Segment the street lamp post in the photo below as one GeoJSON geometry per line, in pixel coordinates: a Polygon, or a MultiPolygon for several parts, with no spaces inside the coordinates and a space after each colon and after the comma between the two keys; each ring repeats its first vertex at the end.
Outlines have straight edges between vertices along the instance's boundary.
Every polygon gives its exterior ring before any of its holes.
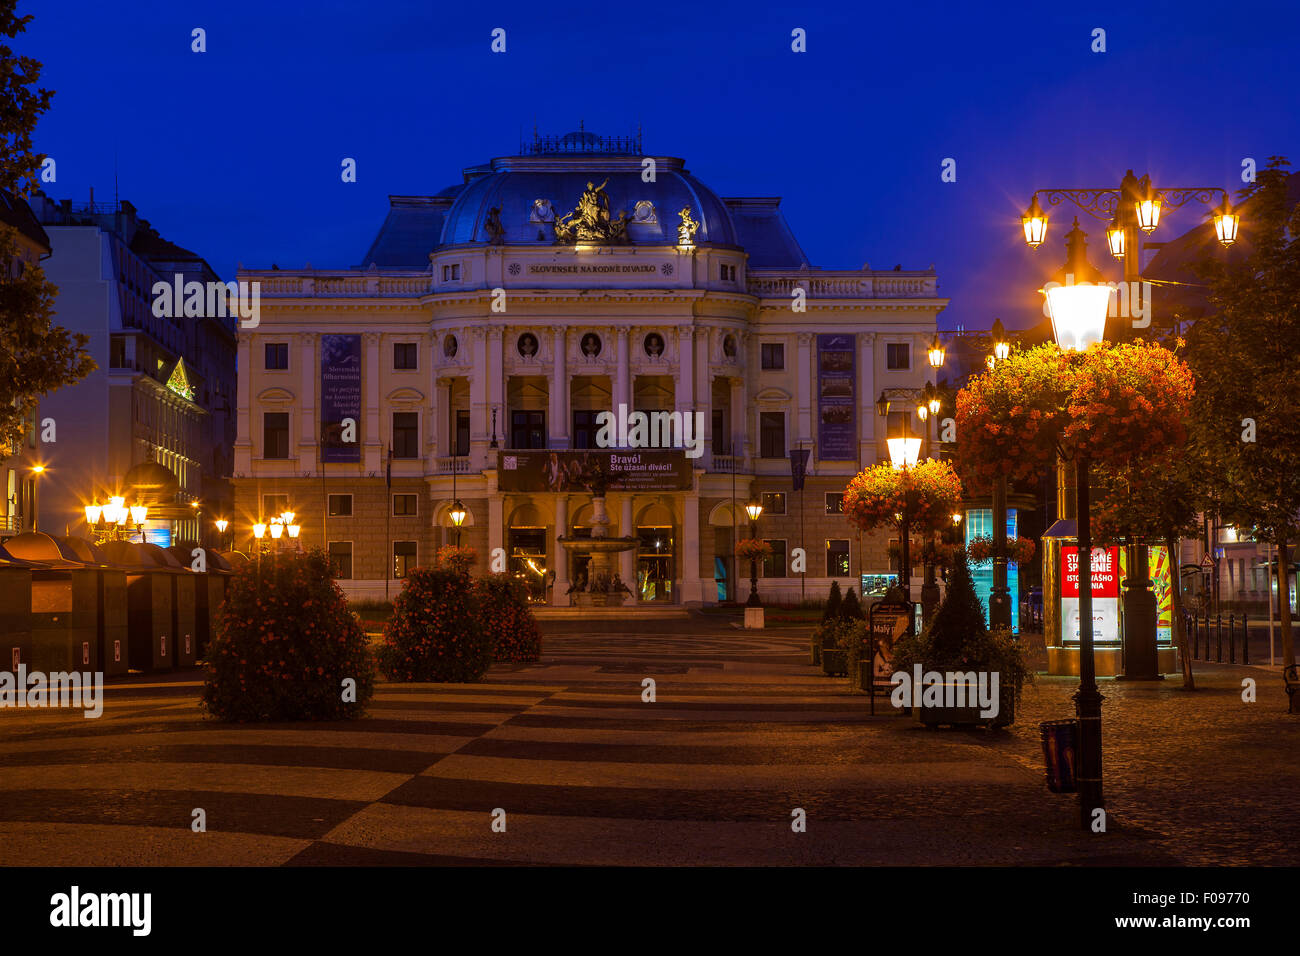
{"type": "Polygon", "coordinates": [[[219,546],[224,545],[225,532],[229,522],[223,518],[219,518],[214,522],[219,534],[219,546]]]}
{"type": "Polygon", "coordinates": [[[460,529],[466,517],[466,511],[461,501],[456,499],[449,515],[454,527],[454,544],[458,549],[460,546],[460,529]]]}
{"type": "MultiPolygon", "coordinates": [[[[1104,807],[1102,775],[1101,707],[1103,699],[1096,684],[1093,619],[1092,580],[1092,546],[1090,522],[1089,463],[1087,456],[1079,453],[1075,458],[1077,509],[1077,550],[1080,659],[1080,685],[1074,696],[1079,727],[1079,764],[1077,776],[1080,798],[1080,826],[1091,830],[1096,811],[1104,807]]],[[[1060,349],[1082,351],[1103,340],[1109,301],[1109,288],[1087,284],[1096,272],[1086,260],[1086,233],[1078,228],[1077,222],[1067,237],[1067,261],[1062,271],[1075,277],[1075,283],[1054,286],[1045,292],[1055,337],[1060,349]]]]}
{"type": "MultiPolygon", "coordinates": [[[[1004,628],[1010,629],[1012,621],[1010,593],[1008,582],[1007,502],[1008,484],[1006,475],[1000,473],[995,479],[992,490],[993,580],[988,609],[990,627],[994,629],[1004,628]]],[[[1004,327],[999,318],[995,319],[992,329],[992,356],[995,363],[1004,360],[1009,356],[1011,347],[1004,327]]]]}
{"type": "Polygon", "coordinates": [[[39,514],[40,498],[39,491],[41,479],[47,468],[42,464],[36,464],[30,469],[34,477],[34,481],[33,485],[34,491],[32,513],[33,520],[32,527],[33,532],[39,532],[39,514]]]}
{"type": "MultiPolygon", "coordinates": [[[[753,541],[757,541],[757,522],[763,511],[763,506],[755,494],[746,505],[746,510],[750,520],[750,536],[753,541]]],[[[746,603],[746,607],[762,607],[757,591],[757,572],[758,562],[757,558],[751,558],[751,591],[746,603]]]]}

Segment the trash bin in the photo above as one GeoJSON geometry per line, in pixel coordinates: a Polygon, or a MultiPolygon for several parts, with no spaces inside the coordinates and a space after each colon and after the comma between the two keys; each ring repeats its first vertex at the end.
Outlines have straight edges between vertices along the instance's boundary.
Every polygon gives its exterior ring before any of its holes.
{"type": "Polygon", "coordinates": [[[197,585],[203,576],[191,570],[189,564],[182,564],[172,551],[147,543],[139,546],[169,575],[171,587],[172,621],[172,632],[175,636],[173,662],[176,667],[193,667],[197,657],[197,632],[195,614],[197,585]]]}
{"type": "Polygon", "coordinates": [[[97,671],[99,654],[96,627],[98,608],[98,588],[95,570],[78,561],[66,558],[54,538],[39,532],[30,532],[7,539],[3,548],[7,556],[32,563],[31,608],[31,669],[47,673],[97,671]]]}
{"type": "Polygon", "coordinates": [[[196,601],[195,605],[197,656],[200,661],[204,659],[214,632],[215,620],[224,597],[228,579],[232,569],[224,556],[214,550],[207,550],[207,573],[196,574],[196,601]]]}
{"type": "Polygon", "coordinates": [[[126,572],[111,565],[98,545],[81,538],[65,537],[56,540],[63,554],[70,560],[78,560],[94,569],[97,586],[97,610],[96,627],[98,662],[106,676],[125,675],[129,669],[129,640],[126,572]]]}
{"type": "Polygon", "coordinates": [[[158,564],[156,558],[144,550],[148,546],[121,541],[103,544],[100,548],[108,561],[125,572],[127,593],[128,644],[129,648],[128,662],[131,669],[142,672],[168,671],[174,666],[175,654],[174,626],[172,600],[173,584],[172,575],[168,568],[158,564]]]}
{"type": "Polygon", "coordinates": [[[1078,721],[1074,719],[1047,721],[1040,723],[1040,731],[1046,764],[1047,785],[1050,791],[1056,793],[1070,793],[1077,792],[1078,721]]]}
{"type": "Polygon", "coordinates": [[[31,608],[32,568],[24,562],[0,558],[0,652],[3,656],[0,660],[0,670],[9,670],[16,675],[20,663],[31,666],[31,608]]]}

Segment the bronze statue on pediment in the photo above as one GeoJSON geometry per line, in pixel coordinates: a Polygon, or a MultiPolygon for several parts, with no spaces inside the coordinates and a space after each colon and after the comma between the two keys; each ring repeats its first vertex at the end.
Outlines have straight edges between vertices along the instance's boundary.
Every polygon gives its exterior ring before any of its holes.
{"type": "Polygon", "coordinates": [[[628,241],[626,211],[620,212],[618,219],[611,219],[609,198],[604,189],[608,182],[607,178],[598,186],[589,181],[573,212],[562,216],[556,216],[553,222],[553,230],[556,244],[588,243],[605,245],[624,244],[628,241]]]}

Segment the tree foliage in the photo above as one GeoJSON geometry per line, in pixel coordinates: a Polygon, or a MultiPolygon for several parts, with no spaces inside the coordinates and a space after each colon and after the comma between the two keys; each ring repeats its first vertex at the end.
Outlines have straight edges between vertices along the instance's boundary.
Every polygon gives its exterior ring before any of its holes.
{"type": "MultiPolygon", "coordinates": [[[[46,156],[32,153],[32,135],[41,114],[48,109],[54,91],[36,87],[43,65],[32,57],[16,55],[7,43],[0,41],[0,189],[21,196],[27,195],[36,187],[40,168],[46,156]]],[[[25,30],[32,15],[19,17],[16,13],[17,0],[0,0],[0,37],[12,40],[25,30]]]]}
{"type": "MultiPolygon", "coordinates": [[[[1201,477],[1220,517],[1276,544],[1286,567],[1288,549],[1300,536],[1300,380],[1295,371],[1295,348],[1300,339],[1300,205],[1288,199],[1287,160],[1275,156],[1241,194],[1242,227],[1249,254],[1233,259],[1206,259],[1197,268],[1208,281],[1210,309],[1188,333],[1188,359],[1198,378],[1192,444],[1207,464],[1201,477]]],[[[1290,607],[1281,601],[1282,633],[1285,662],[1295,663],[1290,607]]]]}

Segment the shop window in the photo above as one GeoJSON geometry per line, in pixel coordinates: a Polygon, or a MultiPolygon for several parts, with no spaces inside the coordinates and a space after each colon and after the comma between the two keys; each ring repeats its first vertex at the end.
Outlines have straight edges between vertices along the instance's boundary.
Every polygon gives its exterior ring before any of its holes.
{"type": "Polygon", "coordinates": [[[392,456],[396,459],[414,459],[419,457],[419,443],[418,439],[419,421],[419,412],[395,412],[392,416],[392,456]]]}
{"type": "Polygon", "coordinates": [[[351,580],[353,576],[353,547],[351,541],[340,542],[331,540],[328,544],[328,552],[330,564],[334,577],[345,580],[351,580]]]}
{"type": "Polygon", "coordinates": [[[415,370],[417,366],[417,343],[394,343],[393,348],[393,366],[395,370],[415,370]]]}
{"type": "Polygon", "coordinates": [[[417,548],[417,541],[395,541],[393,547],[393,577],[399,579],[406,578],[410,570],[416,566],[417,548]]]}
{"type": "Polygon", "coordinates": [[[784,343],[762,343],[760,347],[761,355],[761,366],[763,370],[784,370],[784,343]]]}
{"type": "Polygon", "coordinates": [[[762,572],[763,577],[786,577],[787,539],[764,539],[773,551],[771,555],[763,559],[762,572]]]}
{"type": "Polygon", "coordinates": [[[846,539],[829,539],[826,543],[826,559],[827,577],[844,577],[850,575],[850,542],[846,539]]]}
{"type": "Polygon", "coordinates": [[[786,494],[775,492],[763,492],[761,496],[761,502],[763,506],[763,516],[783,516],[787,514],[786,494]]]}
{"type": "Polygon", "coordinates": [[[783,412],[760,412],[760,455],[764,458],[786,458],[785,427],[785,416],[783,412]]]}
{"type": "Polygon", "coordinates": [[[288,343],[265,343],[265,370],[287,370],[289,366],[288,361],[288,343]]]}
{"type": "Polygon", "coordinates": [[[525,584],[529,594],[529,600],[535,603],[545,602],[546,587],[548,583],[546,550],[547,546],[546,528],[515,527],[508,530],[509,572],[525,584]]]}
{"type": "Polygon", "coordinates": [[[263,457],[267,459],[287,459],[289,455],[289,414],[285,412],[266,412],[264,416],[263,457]]]}
{"type": "Polygon", "coordinates": [[[409,517],[417,515],[418,497],[416,494],[395,494],[392,498],[392,512],[393,516],[409,517]]]}
{"type": "Polygon", "coordinates": [[[674,549],[673,528],[656,526],[636,528],[639,541],[637,559],[635,593],[639,601],[671,602],[674,571],[673,554],[674,549]]]}
{"type": "Polygon", "coordinates": [[[340,517],[345,516],[349,517],[353,515],[353,494],[328,494],[328,516],[333,517],[340,517]]]}

